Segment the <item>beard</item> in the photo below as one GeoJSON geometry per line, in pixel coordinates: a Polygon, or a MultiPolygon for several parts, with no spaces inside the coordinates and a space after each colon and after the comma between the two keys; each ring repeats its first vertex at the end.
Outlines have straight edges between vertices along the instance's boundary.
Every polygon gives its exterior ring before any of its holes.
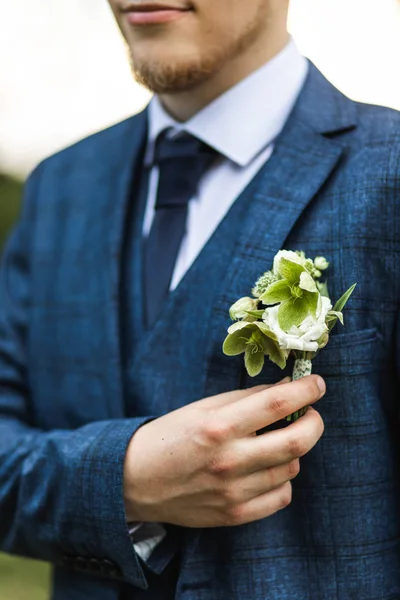
{"type": "Polygon", "coordinates": [[[208,48],[206,52],[202,48],[199,52],[197,58],[189,59],[181,54],[175,61],[171,60],[167,62],[152,60],[145,60],[135,59],[135,52],[129,51],[132,71],[136,81],[144,86],[154,93],[161,94],[171,94],[190,91],[199,87],[218,74],[225,64],[232,61],[250,46],[257,35],[261,19],[252,23],[243,31],[241,36],[223,40],[220,45],[208,48]]]}
{"type": "Polygon", "coordinates": [[[146,62],[138,63],[131,60],[133,74],[136,81],[150,90],[151,92],[159,94],[170,94],[189,91],[201,85],[211,78],[219,69],[223,62],[222,60],[216,60],[210,57],[207,61],[204,57],[194,61],[179,61],[174,64],[158,62],[154,63],[146,62]]]}

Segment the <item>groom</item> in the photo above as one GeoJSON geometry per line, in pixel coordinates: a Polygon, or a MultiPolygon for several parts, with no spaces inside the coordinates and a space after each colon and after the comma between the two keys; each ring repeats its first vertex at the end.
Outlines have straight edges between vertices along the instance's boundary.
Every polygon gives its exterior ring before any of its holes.
{"type": "Polygon", "coordinates": [[[297,51],[286,30],[287,0],[174,0],[163,2],[109,0],[130,50],[136,78],[157,93],[145,112],[85,140],[43,162],[27,181],[23,214],[3,257],[0,284],[0,549],[48,561],[54,565],[53,599],[276,600],[388,599],[400,597],[399,357],[400,259],[400,118],[394,111],[358,104],[344,97],[297,51]],[[254,381],[247,377],[241,359],[225,358],[221,348],[229,323],[228,306],[247,293],[281,248],[304,251],[309,256],[325,255],[330,262],[328,285],[334,299],[357,280],[357,291],[346,309],[346,329],[336,331],[315,362],[315,375],[298,382],[281,381],[284,375],[271,362],[254,381]],[[299,421],[284,428],[278,425],[286,415],[317,402],[299,421]]]}

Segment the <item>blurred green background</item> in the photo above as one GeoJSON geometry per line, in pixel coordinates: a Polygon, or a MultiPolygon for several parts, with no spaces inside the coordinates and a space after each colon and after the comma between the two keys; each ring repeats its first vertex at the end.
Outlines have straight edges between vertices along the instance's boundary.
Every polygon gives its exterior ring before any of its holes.
{"type": "Polygon", "coordinates": [[[49,600],[49,568],[45,565],[33,561],[21,559],[17,559],[0,554],[0,596],[1,600],[49,600]]]}
{"type": "Polygon", "coordinates": [[[22,190],[22,186],[21,182],[14,178],[0,173],[0,252],[7,235],[12,225],[18,216],[20,208],[20,202],[22,190]]]}
{"type": "MultiPolygon", "coordinates": [[[[11,557],[0,554],[0,600],[49,600],[49,582],[50,576],[49,567],[38,562],[11,557]]],[[[0,253],[9,232],[19,213],[22,188],[21,182],[13,178],[0,173],[0,253]]]]}

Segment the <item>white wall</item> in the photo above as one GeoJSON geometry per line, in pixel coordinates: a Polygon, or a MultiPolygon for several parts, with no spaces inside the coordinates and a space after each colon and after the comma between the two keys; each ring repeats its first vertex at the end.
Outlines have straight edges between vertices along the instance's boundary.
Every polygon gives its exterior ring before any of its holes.
{"type": "MultiPolygon", "coordinates": [[[[148,93],[133,82],[124,47],[105,0],[0,0],[0,169],[24,175],[44,156],[85,135],[121,119],[141,109],[147,103],[148,93]]],[[[292,0],[290,28],[301,50],[310,57],[331,81],[352,97],[369,102],[380,103],[400,108],[400,14],[397,0],[292,0]]]]}

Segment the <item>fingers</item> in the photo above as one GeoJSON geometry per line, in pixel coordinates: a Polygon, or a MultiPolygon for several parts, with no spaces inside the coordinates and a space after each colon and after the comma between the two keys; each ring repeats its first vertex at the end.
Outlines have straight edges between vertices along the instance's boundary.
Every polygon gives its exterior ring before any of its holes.
{"type": "Polygon", "coordinates": [[[224,524],[230,526],[236,526],[263,519],[285,508],[291,503],[292,497],[292,488],[290,482],[286,482],[278,488],[258,496],[247,502],[240,504],[233,505],[227,512],[224,520],[224,524]]]}
{"type": "Polygon", "coordinates": [[[236,467],[238,473],[247,474],[262,470],[279,465],[285,465],[309,452],[315,445],[323,434],[324,428],[323,420],[317,411],[309,407],[306,414],[296,422],[282,429],[269,432],[261,436],[245,438],[237,441],[234,446],[234,451],[237,458],[236,467]]]}
{"type": "Polygon", "coordinates": [[[241,497],[242,501],[248,501],[255,497],[277,488],[281,486],[285,483],[294,479],[300,473],[300,460],[296,459],[289,463],[275,467],[264,469],[251,474],[237,480],[236,487],[241,497]]]}
{"type": "Polygon", "coordinates": [[[209,408],[213,409],[234,403],[247,397],[258,393],[263,391],[272,386],[269,385],[259,385],[251,388],[231,391],[214,396],[209,397],[201,400],[193,404],[201,404],[202,408],[209,408]]]}
{"type": "Polygon", "coordinates": [[[291,383],[291,377],[286,377],[278,382],[274,384],[270,384],[260,385],[249,388],[243,390],[239,390],[229,393],[233,394],[231,402],[232,404],[237,402],[243,399],[258,393],[274,387],[282,385],[286,383],[291,383]]]}
{"type": "Polygon", "coordinates": [[[268,388],[242,398],[232,406],[228,405],[222,406],[217,415],[219,422],[226,432],[233,437],[241,437],[248,436],[261,429],[284,418],[302,408],[314,403],[324,395],[326,389],[324,381],[320,376],[308,376],[297,381],[268,388]]]}
{"type": "Polygon", "coordinates": [[[281,385],[285,383],[289,383],[292,379],[290,377],[286,377],[275,384],[266,384],[255,386],[249,388],[231,391],[197,401],[204,407],[215,408],[234,403],[247,397],[255,394],[275,386],[276,385],[281,385]]]}

